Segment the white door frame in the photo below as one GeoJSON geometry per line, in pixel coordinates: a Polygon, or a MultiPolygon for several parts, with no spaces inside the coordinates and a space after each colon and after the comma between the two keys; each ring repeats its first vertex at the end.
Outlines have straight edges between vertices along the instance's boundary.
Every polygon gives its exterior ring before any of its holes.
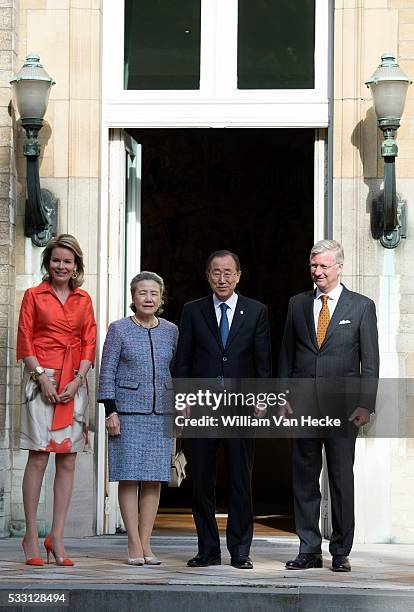
{"type": "MultiPolygon", "coordinates": [[[[333,0],[316,0],[315,90],[287,90],[245,91],[235,89],[235,35],[237,28],[237,0],[202,0],[201,74],[200,91],[141,92],[123,91],[123,0],[103,0],[102,41],[102,95],[99,236],[98,304],[97,311],[99,337],[97,354],[100,359],[108,323],[124,315],[122,301],[125,271],[121,269],[123,230],[120,225],[121,213],[124,209],[125,181],[125,167],[124,142],[120,145],[122,129],[155,127],[160,128],[217,127],[296,128],[300,127],[315,128],[314,186],[314,214],[315,240],[323,238],[326,213],[327,165],[326,150],[327,128],[329,121],[329,67],[325,59],[329,56],[329,19],[333,9],[333,0]]],[[[116,515],[113,489],[106,489],[106,439],[103,410],[101,406],[97,421],[97,533],[111,533],[115,531],[116,515]]]]}
{"type": "MultiPolygon", "coordinates": [[[[103,342],[109,322],[124,316],[125,259],[124,255],[125,233],[125,179],[126,175],[125,158],[125,133],[119,128],[110,129],[104,128],[102,135],[102,148],[101,201],[99,225],[99,237],[100,251],[98,319],[99,325],[99,334],[98,355],[101,356],[103,342]]],[[[106,470],[106,440],[103,408],[100,407],[98,429],[98,476],[97,511],[97,534],[114,533],[119,521],[116,496],[116,483],[107,483],[106,470]]],[[[314,156],[314,237],[315,241],[324,236],[324,228],[326,213],[327,183],[327,130],[317,129],[315,133],[314,156]]],[[[138,272],[140,259],[140,239],[141,223],[138,215],[135,234],[132,238],[137,252],[128,254],[131,260],[128,265],[138,272]]]]}
{"type": "Polygon", "coordinates": [[[333,11],[333,0],[315,0],[315,89],[294,89],[238,90],[236,70],[237,62],[237,0],[201,0],[200,90],[154,90],[136,91],[123,89],[124,27],[124,0],[103,0],[102,97],[104,104],[104,119],[108,127],[264,127],[327,127],[329,120],[329,82],[330,16],[333,11]]]}
{"type": "Polygon", "coordinates": [[[141,151],[141,145],[134,140],[127,132],[123,133],[124,146],[127,156],[125,170],[125,187],[127,191],[127,196],[125,204],[125,264],[124,287],[124,316],[131,314],[129,307],[131,300],[129,285],[130,280],[140,271],[141,263],[141,151]]]}
{"type": "MultiPolygon", "coordinates": [[[[99,213],[99,245],[98,292],[97,318],[98,324],[98,338],[97,355],[100,363],[103,345],[108,325],[112,321],[122,317],[123,305],[123,265],[121,265],[121,246],[123,242],[123,224],[121,224],[121,212],[124,207],[125,179],[125,152],[121,129],[106,131],[102,138],[101,161],[101,193],[99,213]]],[[[107,482],[107,441],[103,406],[98,404],[97,433],[97,534],[114,533],[116,516],[115,491],[115,484],[107,482]]]]}
{"type": "MultiPolygon", "coordinates": [[[[128,210],[125,202],[127,174],[127,152],[133,159],[131,166],[139,164],[140,170],[140,149],[132,138],[120,128],[102,131],[101,169],[101,190],[99,224],[99,258],[98,283],[99,287],[97,311],[98,329],[98,341],[97,354],[100,362],[104,340],[109,323],[120,318],[126,314],[128,299],[125,282],[132,270],[137,274],[140,263],[140,198],[139,187],[129,185],[136,197],[135,202],[128,210]],[[134,219],[135,223],[126,224],[127,215],[134,219]],[[126,242],[130,248],[125,254],[126,242]]],[[[119,522],[117,500],[117,484],[108,482],[107,475],[107,460],[105,423],[103,406],[98,407],[97,430],[97,534],[114,533],[119,522]]]]}

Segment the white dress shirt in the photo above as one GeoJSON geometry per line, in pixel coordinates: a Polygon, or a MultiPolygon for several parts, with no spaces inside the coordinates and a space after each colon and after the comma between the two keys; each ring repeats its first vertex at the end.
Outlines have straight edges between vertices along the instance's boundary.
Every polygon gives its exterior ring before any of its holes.
{"type": "Polygon", "coordinates": [[[217,322],[219,327],[222,314],[222,311],[220,307],[221,303],[226,303],[229,308],[227,310],[227,315],[229,326],[229,330],[230,330],[237,303],[238,299],[238,293],[233,293],[231,297],[224,302],[220,301],[213,293],[213,300],[217,322]]]}
{"type": "Polygon", "coordinates": [[[319,314],[322,307],[322,300],[319,298],[323,295],[328,295],[327,303],[330,314],[330,318],[332,319],[333,314],[338,302],[340,296],[342,292],[343,288],[342,284],[338,283],[336,287],[326,294],[322,293],[319,288],[316,288],[316,292],[314,300],[313,310],[314,318],[315,331],[317,334],[318,322],[319,314]]]}

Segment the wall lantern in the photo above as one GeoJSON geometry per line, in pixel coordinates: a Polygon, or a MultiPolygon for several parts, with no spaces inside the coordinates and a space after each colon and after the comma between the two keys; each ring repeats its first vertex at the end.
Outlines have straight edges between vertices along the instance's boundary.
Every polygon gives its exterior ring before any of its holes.
{"type": "Polygon", "coordinates": [[[10,81],[22,125],[26,132],[26,140],[23,151],[27,161],[27,196],[25,214],[25,236],[30,237],[33,243],[37,246],[43,247],[56,233],[58,200],[49,190],[40,188],[39,166],[40,145],[38,141],[38,133],[43,125],[43,118],[47,108],[51,87],[56,83],[47,73],[40,62],[40,56],[30,53],[21,69],[10,81]]]}
{"type": "Polygon", "coordinates": [[[405,202],[399,201],[396,191],[395,158],[398,153],[398,149],[395,138],[403,111],[408,87],[412,82],[399,67],[394,54],[386,53],[381,56],[381,63],[370,79],[365,82],[372,94],[374,107],[377,116],[378,124],[383,133],[384,137],[381,147],[381,154],[384,159],[384,189],[383,196],[372,201],[371,220],[371,231],[374,238],[379,240],[384,248],[395,248],[399,243],[401,239],[406,237],[406,213],[405,202]]]}

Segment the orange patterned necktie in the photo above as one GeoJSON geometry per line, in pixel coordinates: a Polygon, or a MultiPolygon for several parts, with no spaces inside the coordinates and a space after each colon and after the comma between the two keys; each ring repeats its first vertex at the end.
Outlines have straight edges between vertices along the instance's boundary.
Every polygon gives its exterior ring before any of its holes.
{"type": "Polygon", "coordinates": [[[318,347],[320,348],[325,338],[327,330],[329,325],[330,319],[330,314],[329,309],[327,304],[328,298],[327,294],[321,296],[322,303],[322,307],[319,314],[317,330],[317,339],[318,347]]]}

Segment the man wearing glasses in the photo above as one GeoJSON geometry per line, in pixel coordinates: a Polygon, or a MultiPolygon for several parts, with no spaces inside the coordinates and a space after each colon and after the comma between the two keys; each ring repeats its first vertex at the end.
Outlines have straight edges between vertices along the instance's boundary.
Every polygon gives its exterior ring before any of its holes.
{"type": "MultiPolygon", "coordinates": [[[[208,378],[222,381],[229,379],[271,377],[271,365],[270,333],[266,306],[234,292],[241,276],[239,257],[226,249],[211,254],[206,263],[207,280],[212,290],[212,294],[184,305],[182,316],[174,372],[176,378],[208,378]]],[[[253,569],[253,564],[249,556],[253,532],[253,516],[251,486],[251,478],[254,454],[254,440],[250,438],[199,438],[192,441],[193,491],[193,514],[198,536],[198,554],[187,562],[189,567],[202,567],[221,564],[220,540],[215,514],[216,459],[219,442],[223,443],[227,462],[228,480],[228,516],[226,534],[227,545],[231,558],[231,565],[239,569],[253,569]]]]}
{"type": "MultiPolygon", "coordinates": [[[[296,528],[300,541],[299,555],[285,565],[287,569],[298,570],[322,567],[321,538],[319,523],[321,497],[319,483],[322,464],[322,445],[325,449],[331,497],[332,519],[332,532],[329,548],[332,558],[332,571],[349,572],[351,568],[348,556],[352,547],[354,532],[354,485],[353,468],[356,438],[359,427],[369,422],[371,414],[375,408],[376,383],[379,371],[379,357],[376,313],[374,302],[363,295],[349,291],[340,281],[344,257],[342,245],[333,240],[321,240],[313,246],[310,255],[310,272],[316,290],[296,295],[290,299],[281,350],[278,375],[282,378],[315,379],[317,411],[339,412],[350,430],[341,437],[320,433],[319,437],[294,438],[292,451],[293,471],[293,486],[296,528]],[[319,393],[329,386],[340,390],[319,393]],[[350,389],[354,392],[341,395],[342,389],[350,389]]],[[[294,402],[285,409],[286,415],[295,414],[294,402]]]]}

